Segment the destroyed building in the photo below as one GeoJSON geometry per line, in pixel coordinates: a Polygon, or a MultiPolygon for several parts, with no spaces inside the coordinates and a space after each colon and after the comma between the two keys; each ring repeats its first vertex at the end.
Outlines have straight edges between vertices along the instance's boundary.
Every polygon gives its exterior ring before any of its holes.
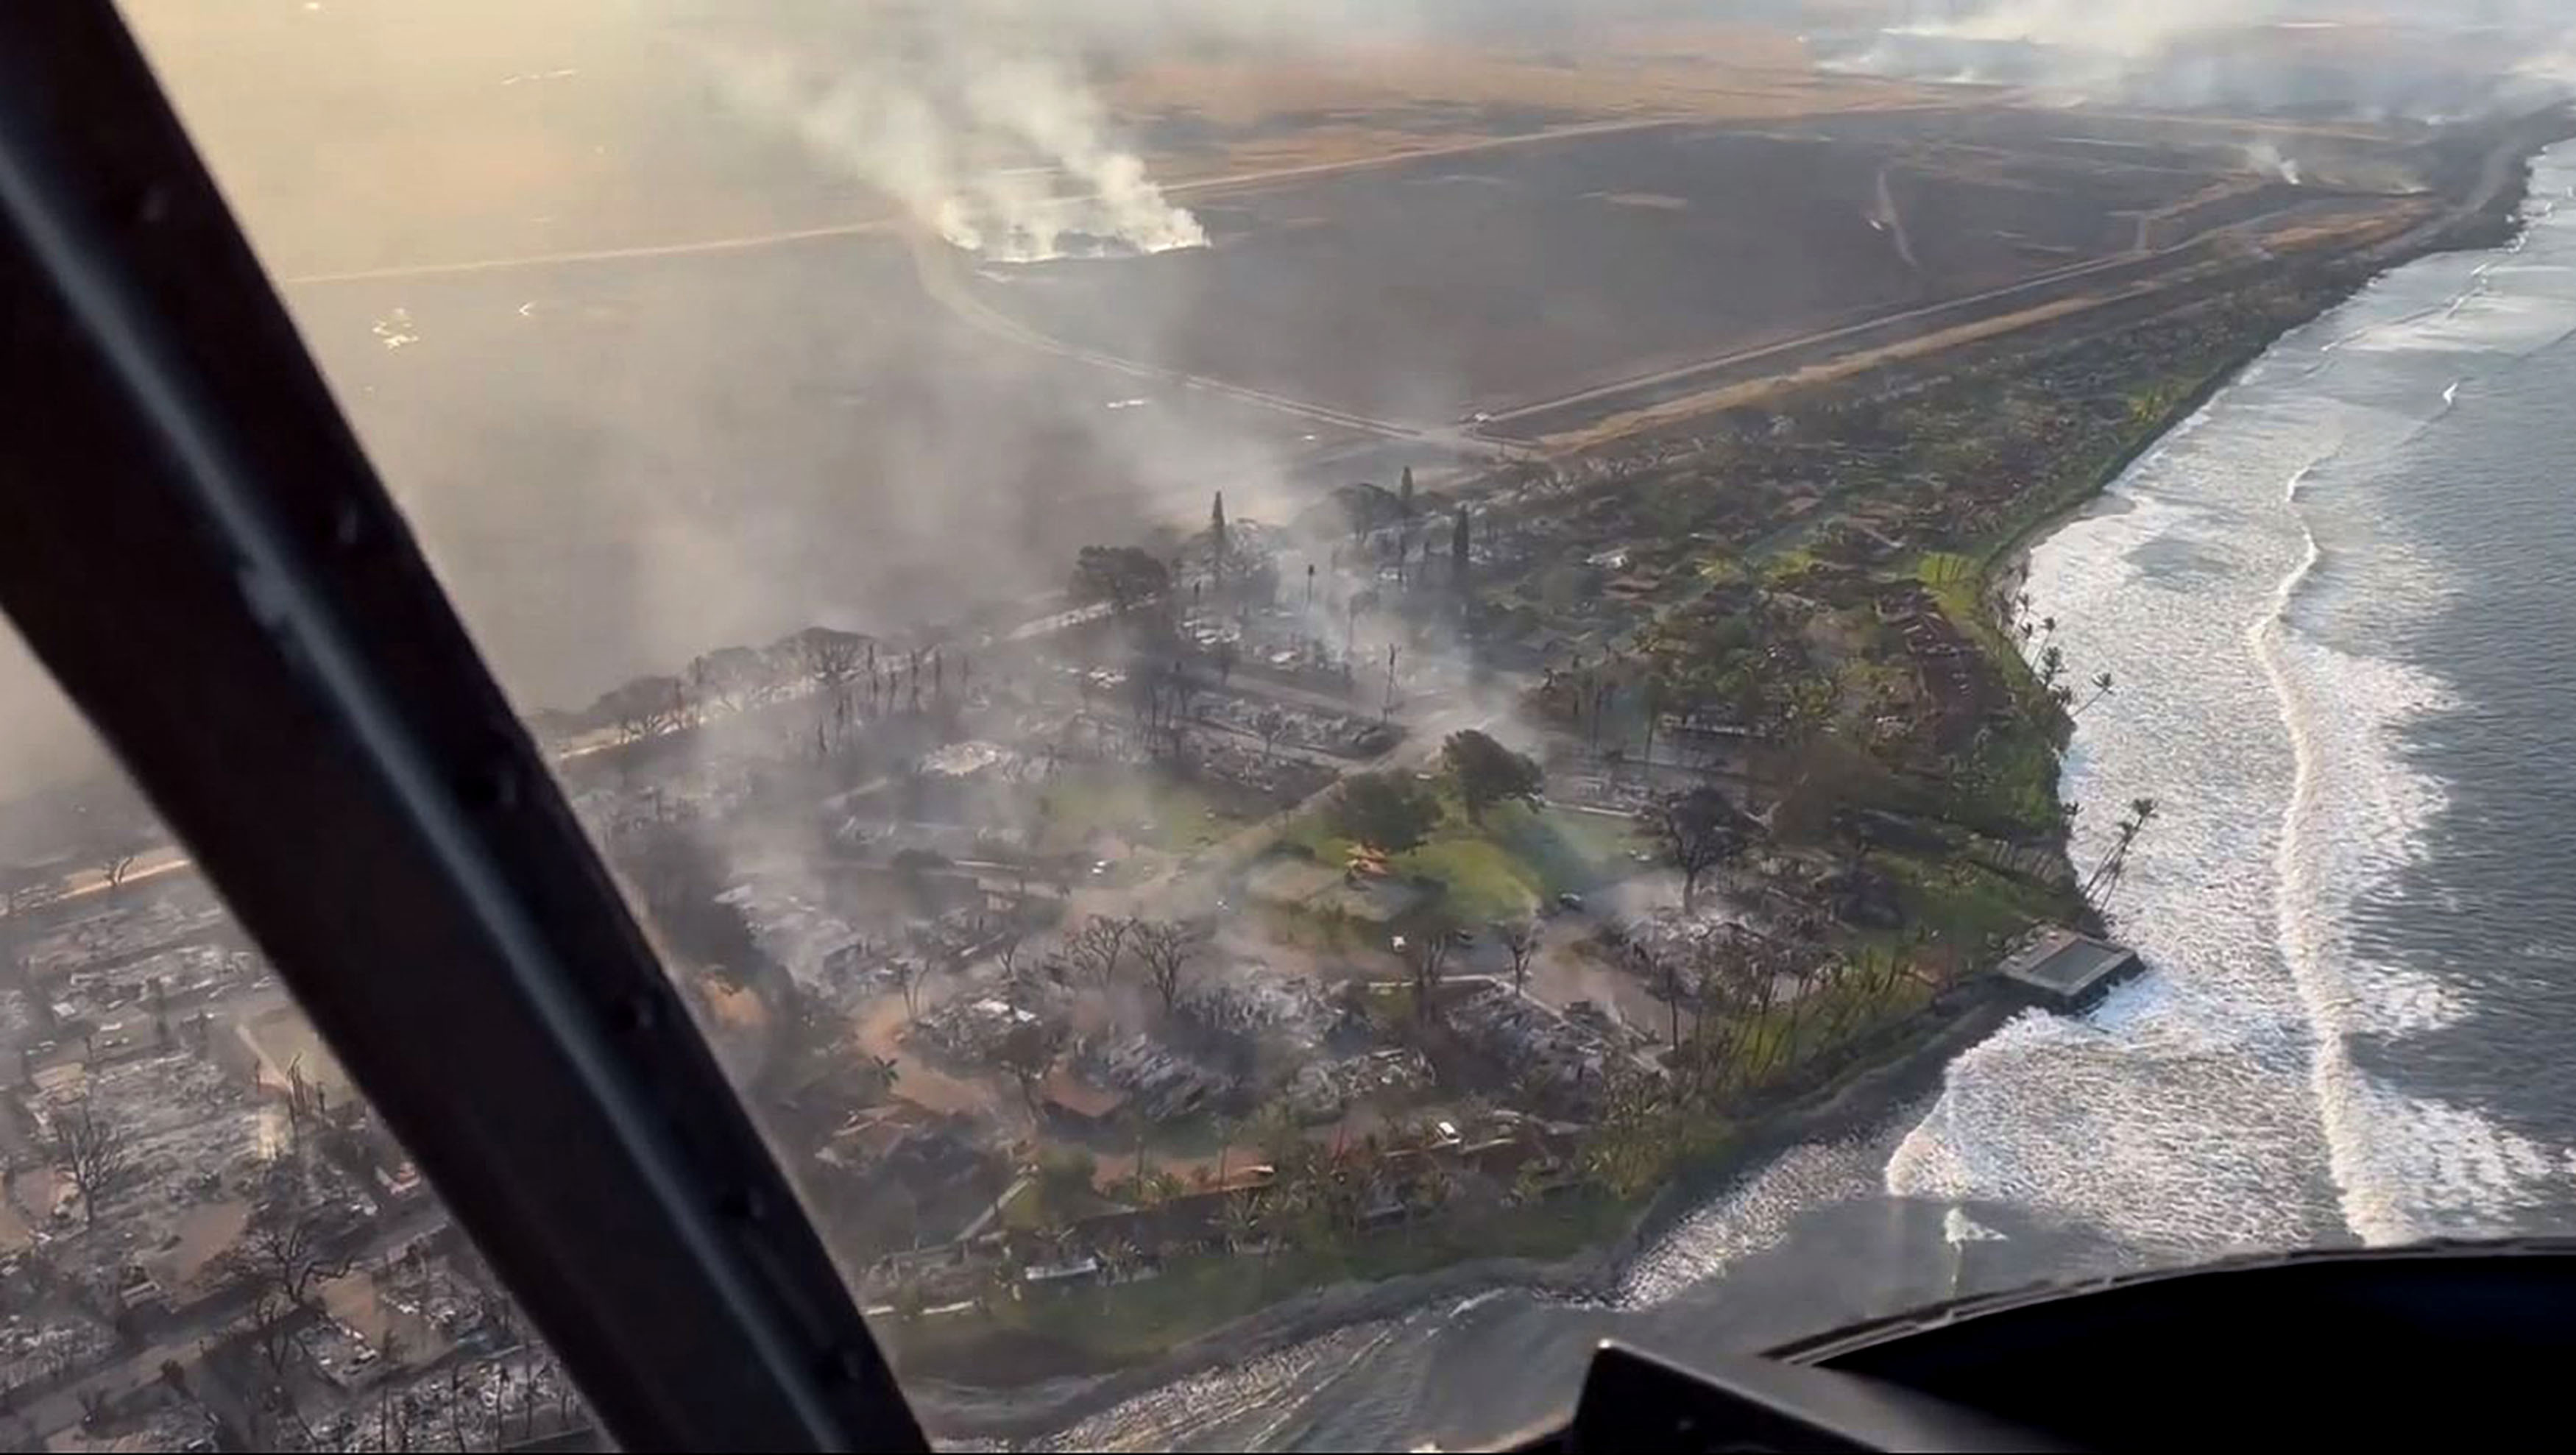
{"type": "Polygon", "coordinates": [[[1448,1025],[1461,1039],[1544,1102],[1572,1114],[1587,1115],[1595,1108],[1609,1068],[1626,1057],[1600,1030],[1563,1017],[1505,987],[1488,984],[1447,1011],[1448,1025]]]}
{"type": "Polygon", "coordinates": [[[1431,1088],[1435,1078],[1431,1065],[1420,1051],[1410,1047],[1393,1047],[1335,1059],[1308,1062],[1280,1089],[1280,1099],[1300,1122],[1310,1125],[1335,1120],[1365,1100],[1391,1101],[1417,1095],[1431,1088]]]}
{"type": "Polygon", "coordinates": [[[1150,1122],[1161,1122],[1203,1111],[1240,1112],[1249,1103],[1248,1087],[1240,1077],[1207,1064],[1141,1033],[1111,1039],[1077,1042],[1072,1060],[1083,1076],[1101,1087],[1125,1095],[1128,1110],[1150,1122]]]}
{"type": "Polygon", "coordinates": [[[724,891],[717,900],[738,909],[760,950],[807,990],[826,991],[835,988],[837,973],[849,969],[851,952],[865,945],[866,937],[846,920],[823,906],[815,889],[780,875],[752,875],[724,891]]]}
{"type": "Polygon", "coordinates": [[[909,1044],[964,1065],[980,1067],[996,1064],[1005,1040],[1018,1029],[1058,1019],[1062,1007],[1028,995],[1025,989],[1014,998],[1034,1000],[1045,1013],[993,996],[960,996],[926,1009],[910,1026],[904,1039],[909,1044]]]}

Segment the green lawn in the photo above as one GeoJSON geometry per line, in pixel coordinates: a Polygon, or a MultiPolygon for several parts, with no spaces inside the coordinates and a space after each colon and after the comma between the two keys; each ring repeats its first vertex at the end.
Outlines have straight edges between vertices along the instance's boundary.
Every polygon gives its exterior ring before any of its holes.
{"type": "Polygon", "coordinates": [[[1991,870],[1963,856],[1936,860],[1881,851],[1870,862],[1896,880],[1908,928],[1928,928],[1946,943],[1978,947],[1993,937],[2014,935],[2038,920],[2067,918],[2081,911],[2070,892],[2060,892],[1991,870]]]}
{"type": "Polygon", "coordinates": [[[1095,831],[1115,835],[1135,844],[1180,854],[1220,841],[1257,816],[1205,787],[1152,769],[1117,766],[1085,766],[1063,770],[1040,790],[1050,806],[1041,845],[1047,851],[1070,851],[1095,831]]]}
{"type": "MultiPolygon", "coordinates": [[[[1425,844],[1389,860],[1391,873],[1439,881],[1446,910],[1464,923],[1480,923],[1527,913],[1565,892],[1586,892],[1622,875],[1630,866],[1626,856],[1636,845],[1632,824],[1623,819],[1554,808],[1532,808],[1515,804],[1489,809],[1482,825],[1470,821],[1452,798],[1444,796],[1444,817],[1425,844]]],[[[1311,853],[1317,863],[1336,867],[1346,863],[1354,845],[1337,831],[1329,807],[1301,817],[1284,831],[1282,841],[1311,853]]]]}
{"type": "Polygon", "coordinates": [[[1994,620],[1981,599],[1986,579],[1982,565],[1969,556],[1930,552],[1919,560],[1916,572],[1947,618],[1986,653],[2016,703],[2016,730],[1992,737],[1977,759],[1950,779],[1951,801],[1945,811],[1958,821],[1991,832],[2018,836],[2044,833],[2055,827],[2058,815],[2059,758],[2055,734],[2063,720],[2060,711],[2047,703],[2037,678],[2019,647],[1994,620]]]}

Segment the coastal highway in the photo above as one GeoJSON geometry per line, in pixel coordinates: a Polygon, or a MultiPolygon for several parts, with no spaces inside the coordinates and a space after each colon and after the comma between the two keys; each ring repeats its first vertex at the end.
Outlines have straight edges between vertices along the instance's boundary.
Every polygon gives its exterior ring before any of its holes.
{"type": "Polygon", "coordinates": [[[2211,230],[2154,250],[2124,252],[2052,270],[2004,286],[1886,314],[1788,339],[1746,348],[1490,412],[1472,427],[1478,437],[1506,444],[1530,445],[1529,436],[1513,434],[1511,428],[1561,411],[1582,410],[1604,415],[1659,399],[1758,364],[1783,375],[1851,350],[1875,347],[1908,336],[2013,313],[2103,287],[2155,278],[2231,236],[2251,236],[2288,213],[2314,204],[2303,202],[2211,230]]]}
{"type": "MultiPolygon", "coordinates": [[[[1587,410],[1596,417],[1651,403],[1753,365],[1772,365],[1774,374],[1788,374],[1843,353],[1896,341],[1898,337],[2028,310],[2108,284],[2155,286],[2164,275],[2225,238],[2260,242],[2266,230],[2319,202],[2302,199],[2253,217],[2214,227],[2159,248],[2148,248],[2152,215],[2140,215],[2135,243],[2127,252],[2054,270],[2002,287],[1680,365],[1492,411],[1474,424],[1471,433],[1483,439],[1527,447],[1533,439],[1510,428],[1561,410],[1587,410]]],[[[2514,179],[2539,120],[2535,117],[2501,135],[2483,158],[2478,179],[2466,196],[2405,231],[2361,253],[2379,264],[2420,250],[2442,234],[2486,210],[2514,179]]]]}

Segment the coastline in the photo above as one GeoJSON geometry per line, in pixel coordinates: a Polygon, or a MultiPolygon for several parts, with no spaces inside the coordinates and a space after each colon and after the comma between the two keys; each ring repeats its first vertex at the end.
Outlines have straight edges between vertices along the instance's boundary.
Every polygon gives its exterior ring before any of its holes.
{"type": "MultiPolygon", "coordinates": [[[[2313,305],[2281,320],[2221,361],[2164,409],[2139,437],[2096,469],[2038,505],[2029,516],[1971,555],[1977,563],[1974,598],[1991,626],[1999,628],[2011,618],[2010,601],[2027,580],[2033,551],[2061,530],[2089,514],[2136,463],[2167,442],[2284,337],[2347,304],[2383,276],[2425,258],[2449,252],[2488,251],[2508,246],[2527,224],[2524,212],[2535,162],[2548,149],[2576,139],[2576,114],[2561,106],[2520,118],[2487,163],[2503,172],[2488,196],[2430,227],[2420,227],[2369,252],[2367,266],[2313,287],[2313,305]]],[[[1998,668],[2027,691],[2038,687],[2032,665],[2015,651],[1995,653],[1998,668]]],[[[2071,719],[2060,719],[2054,734],[2059,768],[2050,790],[2064,803],[2063,758],[2074,727],[2071,719]]],[[[2054,848],[2062,862],[2068,850],[2063,833],[2054,848]]]]}
{"type": "Polygon", "coordinates": [[[1558,1299],[1607,1301],[1617,1295],[1633,1263],[1707,1203],[1796,1145],[1862,1134],[1937,1089],[1951,1059],[1989,1036],[2021,1009],[1971,984],[1949,1004],[1926,1008],[1936,1025],[1907,1021],[1884,1028],[1878,1045],[1863,1045],[1824,1083],[1786,1097],[1779,1109],[1718,1153],[1683,1171],[1647,1200],[1624,1235],[1612,1243],[1560,1259],[1480,1258],[1376,1281],[1345,1281],[1313,1288],[1198,1336],[1149,1361],[1091,1375],[1065,1376],[1017,1388],[972,1387],[914,1375],[905,1381],[916,1409],[943,1438],[1018,1441],[1049,1435],[1157,1388],[1363,1323],[1401,1316],[1442,1300],[1513,1291],[1558,1299]]]}
{"type": "Polygon", "coordinates": [[[2181,398],[2138,440],[2080,486],[2071,489],[1982,552],[1980,589],[1990,602],[1995,589],[2025,576],[2031,551],[2091,508],[2133,464],[2167,440],[2283,337],[2344,305],[2381,277],[2424,258],[2449,252],[2488,251],[2508,246],[2526,225],[2521,211],[2528,197],[2533,164],[2548,148],[2576,139],[2576,115],[2559,111],[2554,126],[2542,122],[2552,111],[2526,117],[2506,146],[2516,153],[2507,182],[2480,206],[2449,219],[2440,229],[2411,244],[2405,239],[2371,258],[2370,265],[2309,313],[2252,342],[2181,398]]]}
{"type": "MultiPolygon", "coordinates": [[[[1698,1165],[1686,1167],[1638,1209],[1626,1233],[1612,1243],[1561,1259],[1471,1258],[1430,1271],[1317,1286],[1194,1337],[1152,1359],[1094,1374],[1065,1376],[1022,1387],[971,1386],[927,1379],[914,1386],[916,1406],[945,1438],[1015,1441],[1042,1437],[1158,1388],[1287,1346],[1447,1300],[1509,1290],[1568,1299],[1614,1298],[1636,1260],[1714,1198],[1793,1146],[1864,1132],[1938,1087],[1952,1058],[1983,1040],[2018,1011],[1995,997],[1962,993],[1952,1004],[1925,1011],[1942,1023],[1898,1022],[1852,1051],[1816,1085],[1784,1093],[1761,1122],[1698,1165]]],[[[2576,132],[2562,117],[2554,128],[2524,122],[2504,146],[2515,152],[2510,181],[2482,203],[2370,260],[2369,267],[2310,284],[2311,303],[2230,353],[2156,415],[2131,443],[2048,498],[1991,543],[1975,551],[1977,600],[1989,611],[2026,574],[2033,549],[2087,512],[2140,459],[2164,444],[2284,336],[2340,307],[2383,274],[2436,253],[2495,248],[2518,232],[2534,158],[2576,132]]],[[[2029,676],[2030,664],[2015,658],[2003,671],[2029,676]]]]}

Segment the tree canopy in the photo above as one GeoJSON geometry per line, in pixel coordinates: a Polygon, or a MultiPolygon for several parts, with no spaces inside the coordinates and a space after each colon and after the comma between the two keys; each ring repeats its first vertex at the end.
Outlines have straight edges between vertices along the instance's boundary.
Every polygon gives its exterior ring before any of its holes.
{"type": "Polygon", "coordinates": [[[1397,495],[1368,481],[1337,487],[1331,498],[1341,515],[1346,528],[1356,537],[1395,523],[1402,515],[1397,495]]]}
{"type": "Polygon", "coordinates": [[[1338,819],[1342,832],[1352,839],[1390,854],[1405,852],[1422,844],[1438,821],[1440,812],[1436,795],[1402,773],[1355,774],[1343,783],[1338,819]]]}
{"type": "Polygon", "coordinates": [[[867,656],[872,639],[866,635],[820,626],[810,626],[783,638],[772,646],[770,653],[784,665],[826,687],[851,679],[867,656]]]}
{"type": "Polygon", "coordinates": [[[1694,900],[1699,881],[1706,871],[1741,851],[1755,825],[1716,788],[1704,786],[1666,798],[1647,813],[1648,823],[1669,859],[1684,877],[1684,903],[1686,910],[1694,900]]]}
{"type": "Polygon", "coordinates": [[[1089,545],[1080,549],[1070,587],[1075,599],[1086,602],[1105,601],[1122,614],[1137,605],[1164,595],[1171,588],[1169,568],[1155,555],[1138,547],[1089,545]]]}
{"type": "Polygon", "coordinates": [[[1496,804],[1510,800],[1534,801],[1544,784],[1544,775],[1538,763],[1526,755],[1512,751],[1482,731],[1470,729],[1450,735],[1443,745],[1442,760],[1471,819],[1481,823],[1486,810],[1496,804]]]}

